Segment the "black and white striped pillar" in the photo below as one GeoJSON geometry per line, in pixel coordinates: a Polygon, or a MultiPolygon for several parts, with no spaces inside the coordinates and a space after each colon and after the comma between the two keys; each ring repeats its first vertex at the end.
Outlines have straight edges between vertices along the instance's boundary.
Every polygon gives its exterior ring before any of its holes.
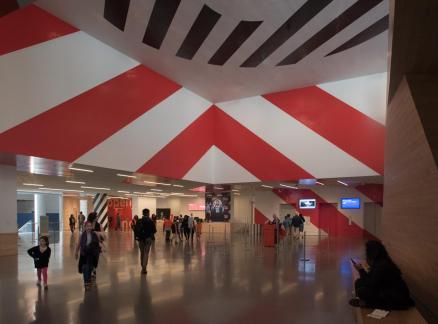
{"type": "Polygon", "coordinates": [[[100,224],[101,224],[101,227],[105,232],[108,228],[108,220],[107,213],[108,211],[107,194],[103,193],[97,193],[94,197],[93,202],[94,212],[98,213],[97,214],[97,219],[100,224]]]}

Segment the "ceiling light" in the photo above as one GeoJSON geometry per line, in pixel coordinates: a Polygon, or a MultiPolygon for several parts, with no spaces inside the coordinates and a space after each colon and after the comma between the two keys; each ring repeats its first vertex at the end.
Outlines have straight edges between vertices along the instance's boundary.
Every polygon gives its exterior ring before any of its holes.
{"type": "Polygon", "coordinates": [[[271,188],[272,190],[273,186],[263,185],[263,184],[260,186],[267,188],[271,188]]]}
{"type": "Polygon", "coordinates": [[[178,187],[182,188],[185,186],[177,184],[173,184],[174,187],[178,187]]]}
{"type": "Polygon", "coordinates": [[[79,184],[85,184],[85,182],[75,181],[68,180],[64,182],[67,182],[65,183],[79,184]]]}
{"type": "Polygon", "coordinates": [[[91,173],[95,171],[88,169],[77,168],[73,167],[69,167],[69,169],[75,171],[87,172],[91,173]]]}
{"type": "Polygon", "coordinates": [[[170,193],[170,195],[182,195],[185,193],[179,192],[174,192],[170,193]]]}
{"type": "Polygon", "coordinates": [[[121,190],[116,192],[121,193],[125,193],[129,194],[131,192],[129,191],[125,191],[121,190]]]}
{"type": "Polygon", "coordinates": [[[240,191],[236,189],[232,189],[233,192],[238,192],[240,191]]]}
{"type": "Polygon", "coordinates": [[[121,177],[134,178],[138,178],[136,176],[130,175],[121,174],[117,174],[117,176],[121,177]]]}
{"type": "Polygon", "coordinates": [[[144,181],[144,183],[153,184],[168,186],[171,186],[171,184],[165,183],[156,182],[148,181],[144,181]]]}
{"type": "Polygon", "coordinates": [[[67,197],[80,197],[77,195],[69,195],[65,194],[62,196],[67,197]]]}
{"type": "Polygon", "coordinates": [[[324,186],[325,184],[321,182],[317,181],[316,180],[316,184],[324,186]]]}
{"type": "Polygon", "coordinates": [[[125,193],[126,196],[132,196],[134,194],[129,193],[125,193]]]}
{"type": "Polygon", "coordinates": [[[216,187],[215,185],[214,189],[221,190],[225,189],[222,187],[216,187]]]}
{"type": "Polygon", "coordinates": [[[343,182],[344,181],[337,180],[337,182],[345,186],[349,186],[347,183],[343,182]]]}
{"type": "Polygon", "coordinates": [[[82,190],[77,190],[67,189],[51,188],[44,188],[46,187],[40,189],[45,190],[49,190],[58,191],[73,192],[85,192],[82,190]]]}
{"type": "Polygon", "coordinates": [[[240,195],[240,193],[236,192],[235,191],[234,195],[240,195]]]}
{"type": "Polygon", "coordinates": [[[158,189],[149,189],[152,191],[156,191],[160,192],[164,190],[158,189]]]}
{"type": "Polygon", "coordinates": [[[81,187],[81,188],[86,189],[102,190],[110,191],[111,190],[110,188],[100,187],[83,186],[82,186],[81,187]]]}
{"type": "Polygon", "coordinates": [[[28,186],[43,187],[45,186],[41,184],[29,183],[23,183],[23,185],[28,186]]]}
{"type": "Polygon", "coordinates": [[[280,184],[280,186],[294,189],[298,189],[298,187],[288,185],[282,184],[280,184]]]}

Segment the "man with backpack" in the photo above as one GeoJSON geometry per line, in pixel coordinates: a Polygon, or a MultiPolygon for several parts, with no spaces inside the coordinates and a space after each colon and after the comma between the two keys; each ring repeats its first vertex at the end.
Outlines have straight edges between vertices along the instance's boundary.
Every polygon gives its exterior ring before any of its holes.
{"type": "Polygon", "coordinates": [[[292,218],[293,236],[294,239],[298,239],[300,236],[300,230],[304,228],[304,218],[301,216],[300,218],[300,214],[297,210],[292,218]]]}
{"type": "Polygon", "coordinates": [[[153,221],[150,219],[149,214],[150,214],[149,209],[143,209],[143,216],[135,225],[134,230],[136,241],[137,239],[140,251],[140,260],[142,269],[141,272],[143,274],[147,274],[147,267],[150,248],[152,244],[154,236],[156,232],[156,227],[153,221]]]}

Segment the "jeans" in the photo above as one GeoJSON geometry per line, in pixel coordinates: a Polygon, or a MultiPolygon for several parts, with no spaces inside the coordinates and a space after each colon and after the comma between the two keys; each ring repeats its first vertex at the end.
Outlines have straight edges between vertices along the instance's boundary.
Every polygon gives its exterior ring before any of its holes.
{"type": "Polygon", "coordinates": [[[149,252],[152,244],[152,240],[151,238],[147,238],[149,239],[141,240],[139,242],[140,256],[140,260],[142,268],[142,269],[146,270],[147,264],[148,264],[149,252]]]}
{"type": "Polygon", "coordinates": [[[48,268],[46,267],[42,268],[38,268],[37,271],[37,276],[39,283],[41,280],[41,274],[42,274],[44,285],[47,285],[47,272],[48,268]]]}
{"type": "Polygon", "coordinates": [[[93,267],[91,264],[87,263],[86,263],[82,265],[82,269],[84,284],[90,284],[91,282],[91,277],[93,269],[93,267]]]}

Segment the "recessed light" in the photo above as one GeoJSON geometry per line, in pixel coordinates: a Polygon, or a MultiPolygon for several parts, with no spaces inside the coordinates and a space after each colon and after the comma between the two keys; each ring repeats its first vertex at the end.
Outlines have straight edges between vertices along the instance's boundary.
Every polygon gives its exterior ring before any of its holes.
{"type": "Polygon", "coordinates": [[[222,187],[216,187],[215,185],[214,189],[221,190],[225,189],[222,187]]]}
{"type": "Polygon", "coordinates": [[[164,190],[159,189],[150,189],[151,191],[155,191],[160,192],[164,190]]]}
{"type": "Polygon", "coordinates": [[[234,192],[234,195],[240,195],[240,193],[236,192],[234,192]]]}
{"type": "Polygon", "coordinates": [[[79,184],[85,184],[85,182],[78,181],[74,181],[69,180],[65,181],[66,183],[79,184]]]}
{"type": "Polygon", "coordinates": [[[263,185],[263,184],[260,186],[267,188],[271,188],[272,190],[273,186],[265,185],[263,185]]]}
{"type": "Polygon", "coordinates": [[[116,192],[120,193],[124,193],[128,194],[131,192],[129,191],[125,191],[121,190],[116,192]]]}
{"type": "Polygon", "coordinates": [[[232,189],[233,192],[238,192],[240,191],[236,189],[232,189]]]}
{"type": "Polygon", "coordinates": [[[102,190],[110,191],[111,190],[110,188],[100,187],[83,186],[82,186],[81,187],[81,188],[86,189],[102,190]]]}
{"type": "Polygon", "coordinates": [[[294,189],[299,189],[297,187],[283,184],[280,184],[280,186],[294,189]]]}
{"type": "Polygon", "coordinates": [[[69,167],[70,170],[78,171],[83,172],[88,172],[90,173],[95,172],[93,170],[80,168],[73,167],[69,167]]]}
{"type": "Polygon", "coordinates": [[[41,184],[31,183],[23,183],[23,185],[28,186],[43,187],[45,186],[41,184]]]}
{"type": "Polygon", "coordinates": [[[337,180],[337,182],[345,186],[349,186],[347,183],[343,182],[344,181],[337,180]]]}
{"type": "Polygon", "coordinates": [[[167,183],[154,182],[150,181],[144,181],[144,183],[153,184],[168,186],[171,186],[171,184],[167,183]]]}
{"type": "Polygon", "coordinates": [[[130,175],[121,174],[117,174],[117,176],[121,177],[134,178],[138,178],[136,176],[130,175]]]}
{"type": "Polygon", "coordinates": [[[316,180],[316,184],[324,186],[325,184],[321,182],[317,181],[316,180]]]}
{"type": "Polygon", "coordinates": [[[73,192],[85,192],[82,190],[76,190],[68,189],[52,188],[47,188],[45,187],[40,189],[45,190],[49,190],[58,191],[73,192]]]}
{"type": "Polygon", "coordinates": [[[174,187],[178,187],[182,188],[185,186],[177,184],[173,184],[174,187]]]}

